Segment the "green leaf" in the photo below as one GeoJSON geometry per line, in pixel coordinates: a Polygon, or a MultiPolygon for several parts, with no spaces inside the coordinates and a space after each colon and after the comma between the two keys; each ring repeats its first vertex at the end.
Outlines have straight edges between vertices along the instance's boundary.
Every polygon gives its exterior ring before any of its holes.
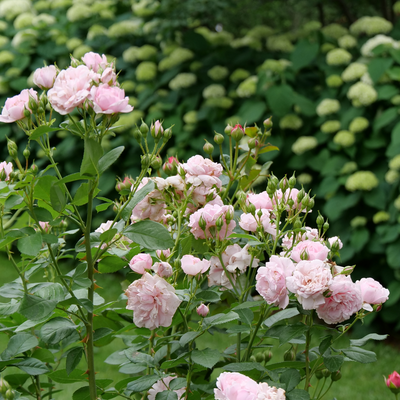
{"type": "Polygon", "coordinates": [[[350,242],[353,249],[357,252],[361,250],[368,242],[370,236],[368,230],[364,228],[356,228],[352,233],[350,242]]]}
{"type": "Polygon", "coordinates": [[[248,125],[262,118],[265,113],[266,109],[266,105],[264,101],[248,100],[243,103],[239,110],[238,109],[237,114],[243,122],[244,120],[248,125]]]}
{"type": "Polygon", "coordinates": [[[187,379],[185,378],[179,378],[179,377],[174,379],[170,382],[169,386],[171,390],[178,390],[185,387],[187,383],[187,379]]]}
{"type": "Polygon", "coordinates": [[[88,183],[82,183],[77,190],[74,196],[73,200],[73,204],[78,205],[76,206],[81,206],[88,203],[89,185],[88,183]]]}
{"type": "Polygon", "coordinates": [[[303,335],[309,328],[305,325],[301,323],[297,323],[297,324],[287,326],[284,330],[280,333],[279,338],[280,345],[284,344],[290,341],[303,335]]]}
{"type": "Polygon", "coordinates": [[[196,293],[196,299],[205,302],[216,302],[220,301],[221,295],[222,294],[221,292],[217,292],[210,290],[206,290],[196,293]]]}
{"type": "Polygon", "coordinates": [[[311,43],[307,40],[300,40],[297,44],[293,51],[290,55],[290,61],[291,59],[293,69],[298,71],[298,70],[311,64],[318,54],[319,46],[317,42],[311,43]]]}
{"type": "Polygon", "coordinates": [[[15,301],[16,300],[12,299],[12,303],[8,303],[0,304],[0,316],[7,316],[13,314],[18,311],[19,307],[20,307],[20,303],[15,301]]]}
{"type": "Polygon", "coordinates": [[[74,392],[72,396],[72,400],[89,400],[91,399],[90,390],[89,386],[85,386],[78,389],[74,392]]]}
{"type": "Polygon", "coordinates": [[[289,309],[282,310],[274,314],[263,322],[267,327],[271,327],[272,326],[276,323],[283,320],[291,318],[301,313],[296,309],[298,308],[287,308],[289,309]]]}
{"type": "Polygon", "coordinates": [[[50,202],[50,190],[53,184],[57,183],[58,179],[54,176],[45,175],[37,179],[37,181],[34,188],[34,198],[44,200],[42,201],[50,202]]]}
{"type": "Polygon", "coordinates": [[[183,334],[179,341],[180,346],[184,347],[187,344],[195,339],[199,336],[200,336],[201,332],[185,332],[187,333],[183,334]]]}
{"type": "Polygon", "coordinates": [[[14,207],[20,204],[24,201],[23,197],[16,194],[11,194],[6,200],[4,204],[5,208],[6,209],[10,210],[14,207]]]}
{"type": "Polygon", "coordinates": [[[40,334],[41,338],[45,343],[52,344],[56,344],[58,343],[72,334],[76,331],[76,325],[70,320],[66,318],[61,317],[57,317],[52,319],[41,327],[40,334]]]}
{"type": "Polygon", "coordinates": [[[178,396],[176,392],[167,390],[163,390],[165,391],[159,392],[157,393],[155,399],[156,400],[178,400],[178,396]]]}
{"type": "Polygon", "coordinates": [[[374,132],[378,132],[393,121],[398,117],[397,107],[391,107],[393,108],[389,108],[384,111],[376,118],[375,119],[373,123],[373,130],[374,132]]]}
{"type": "Polygon", "coordinates": [[[50,212],[46,209],[42,207],[38,207],[33,209],[34,215],[35,215],[37,220],[44,222],[49,222],[54,220],[54,219],[50,212]]]}
{"type": "Polygon", "coordinates": [[[64,289],[62,285],[58,283],[45,283],[37,289],[36,288],[32,291],[35,295],[47,300],[50,300],[61,301],[65,299],[65,294],[64,289]]]}
{"type": "Polygon", "coordinates": [[[167,229],[160,223],[149,220],[143,220],[128,226],[125,230],[123,234],[131,240],[144,248],[151,250],[155,250],[159,249],[162,250],[174,247],[174,242],[169,233],[167,229]]]}
{"type": "Polygon", "coordinates": [[[17,247],[19,251],[23,254],[34,257],[37,256],[40,251],[41,250],[43,241],[42,240],[42,236],[40,232],[36,232],[32,235],[28,236],[22,238],[18,240],[17,247]]]}
{"type": "Polygon", "coordinates": [[[29,140],[37,140],[46,133],[51,132],[58,131],[61,129],[57,128],[52,128],[48,126],[43,125],[36,128],[29,137],[29,140]]]}
{"type": "Polygon", "coordinates": [[[323,356],[324,364],[326,367],[330,372],[334,372],[338,371],[341,367],[344,361],[344,356],[340,355],[325,355],[327,356],[323,356]]]}
{"type": "Polygon", "coordinates": [[[140,377],[132,382],[128,383],[127,388],[127,390],[135,393],[137,392],[141,392],[149,389],[153,384],[159,380],[159,376],[152,374],[154,375],[149,375],[140,377]]]}
{"type": "Polygon", "coordinates": [[[393,97],[398,93],[398,89],[393,85],[381,85],[376,88],[378,95],[378,100],[389,100],[393,97]]]}
{"type": "Polygon", "coordinates": [[[84,146],[84,154],[80,170],[80,174],[83,175],[94,176],[99,175],[99,169],[98,164],[103,154],[103,151],[101,146],[96,140],[88,138],[90,139],[85,139],[84,146]]]}
{"type": "Polygon", "coordinates": [[[35,358],[27,358],[18,363],[14,365],[30,375],[39,375],[47,373],[49,371],[45,363],[35,358]]]}
{"type": "Polygon", "coordinates": [[[33,348],[38,345],[38,341],[36,337],[30,334],[26,333],[18,333],[10,338],[6,348],[1,355],[1,359],[5,361],[14,358],[17,354],[22,353],[33,348]]]}
{"type": "Polygon", "coordinates": [[[68,353],[66,361],[66,371],[69,376],[71,372],[75,370],[75,369],[78,365],[82,357],[83,353],[83,348],[81,347],[74,347],[68,351],[68,353]]]}
{"type": "Polygon", "coordinates": [[[125,260],[116,256],[107,256],[102,259],[98,265],[98,269],[100,273],[112,273],[120,270],[128,265],[128,262],[125,260]]]}
{"type": "Polygon", "coordinates": [[[232,310],[236,312],[237,310],[253,308],[254,307],[259,307],[263,304],[265,304],[265,302],[264,300],[261,300],[257,301],[247,301],[236,306],[232,309],[232,310]]]}
{"type": "Polygon", "coordinates": [[[299,372],[295,369],[287,369],[281,374],[280,378],[280,382],[286,384],[286,392],[290,392],[291,391],[299,384],[301,380],[301,376],[299,372]]]}
{"type": "Polygon", "coordinates": [[[325,339],[324,338],[321,342],[319,346],[319,351],[320,355],[323,355],[330,346],[332,342],[332,336],[328,335],[325,339]]]}
{"type": "Polygon", "coordinates": [[[231,363],[224,366],[223,369],[227,371],[234,372],[243,372],[247,371],[256,370],[263,372],[265,371],[265,369],[260,363],[252,362],[244,362],[240,363],[231,363]]]}
{"type": "Polygon", "coordinates": [[[78,382],[87,381],[87,377],[85,373],[85,371],[76,369],[73,371],[68,375],[65,369],[61,370],[59,370],[49,373],[48,376],[49,378],[58,383],[65,384],[69,384],[78,382]]]}
{"type": "Polygon", "coordinates": [[[107,243],[111,241],[118,232],[118,230],[114,228],[113,229],[109,229],[104,232],[102,232],[100,236],[100,240],[105,242],[107,243]]]}
{"type": "Polygon", "coordinates": [[[215,349],[205,348],[207,349],[199,350],[193,350],[191,357],[193,362],[194,362],[204,367],[209,368],[213,368],[215,364],[217,364],[221,357],[220,353],[216,350],[215,349]]]}
{"type": "Polygon", "coordinates": [[[50,199],[51,205],[54,210],[58,212],[62,212],[64,209],[66,205],[66,198],[65,193],[63,188],[58,185],[54,184],[53,184],[50,189],[50,199]]]}
{"type": "Polygon", "coordinates": [[[27,318],[34,321],[37,320],[42,319],[50,315],[55,308],[57,304],[57,300],[47,300],[37,296],[28,294],[24,294],[19,310],[22,315],[27,318]]]}
{"type": "Polygon", "coordinates": [[[33,355],[35,358],[45,363],[53,363],[55,362],[55,358],[53,353],[49,350],[44,348],[38,348],[34,351],[33,355]]]}
{"type": "Polygon", "coordinates": [[[295,389],[288,393],[286,393],[286,399],[289,400],[310,400],[310,394],[304,390],[300,389],[295,389]]]}
{"type": "Polygon", "coordinates": [[[374,352],[370,351],[357,347],[351,347],[347,349],[342,349],[342,352],[349,358],[355,361],[362,363],[371,363],[377,361],[376,355],[374,352]]]}
{"type": "Polygon", "coordinates": [[[124,145],[119,147],[115,148],[107,153],[103,156],[102,156],[98,162],[98,166],[99,174],[101,174],[113,164],[120,156],[124,150],[125,149],[124,145]]]}
{"type": "Polygon", "coordinates": [[[137,374],[147,369],[147,366],[143,365],[133,364],[134,363],[131,363],[122,365],[119,371],[120,373],[127,374],[137,374]]]}
{"type": "Polygon", "coordinates": [[[105,327],[101,328],[97,328],[94,333],[93,338],[94,342],[95,342],[109,335],[113,332],[114,332],[113,329],[107,328],[108,327],[105,327]]]}
{"type": "Polygon", "coordinates": [[[245,130],[245,134],[250,137],[252,138],[256,136],[258,131],[258,128],[256,127],[246,127],[245,130]]]}
{"type": "Polygon", "coordinates": [[[289,113],[294,103],[294,92],[290,85],[276,85],[269,87],[266,91],[266,97],[270,108],[273,114],[279,117],[281,117],[289,113]]]}
{"type": "Polygon", "coordinates": [[[130,219],[132,212],[133,208],[146,197],[146,195],[153,191],[155,187],[154,181],[150,180],[149,180],[147,184],[135,193],[132,198],[124,209],[121,214],[122,219],[126,221],[130,219]]]}
{"type": "Polygon", "coordinates": [[[390,267],[395,268],[400,268],[400,246],[396,243],[391,243],[393,244],[389,244],[386,248],[386,251],[387,261],[390,267]]]}
{"type": "Polygon", "coordinates": [[[350,339],[350,343],[352,347],[353,346],[359,347],[364,346],[367,342],[369,340],[377,340],[379,341],[384,340],[386,339],[388,335],[381,335],[373,333],[371,334],[369,334],[360,339],[350,339]]]}
{"type": "Polygon", "coordinates": [[[368,64],[368,72],[371,78],[374,83],[377,83],[386,71],[388,69],[391,67],[394,61],[392,58],[373,58],[368,64]]]}
{"type": "Polygon", "coordinates": [[[220,313],[203,319],[203,326],[213,326],[233,321],[234,320],[238,320],[239,318],[238,314],[232,311],[231,311],[226,314],[220,313]]]}

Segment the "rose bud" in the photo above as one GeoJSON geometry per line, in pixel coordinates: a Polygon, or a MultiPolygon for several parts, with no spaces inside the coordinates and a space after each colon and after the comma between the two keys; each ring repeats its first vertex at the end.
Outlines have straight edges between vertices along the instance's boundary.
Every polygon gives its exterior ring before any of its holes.
{"type": "Polygon", "coordinates": [[[198,315],[202,317],[206,317],[207,316],[209,312],[209,308],[204,304],[201,304],[196,310],[198,315]]]}

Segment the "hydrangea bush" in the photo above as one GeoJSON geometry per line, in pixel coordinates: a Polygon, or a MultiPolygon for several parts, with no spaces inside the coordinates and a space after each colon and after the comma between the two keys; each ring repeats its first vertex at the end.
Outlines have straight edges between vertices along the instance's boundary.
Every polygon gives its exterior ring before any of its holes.
{"type": "Polygon", "coordinates": [[[271,119],[266,119],[261,127],[226,126],[224,134],[215,134],[214,141],[220,152],[220,162],[213,161],[214,146],[207,141],[203,148],[208,158],[196,154],[183,162],[172,156],[163,164],[161,153],[172,135],[172,127],[167,128],[158,120],[149,126],[144,122],[132,132],[141,150],[141,173],[117,181],[119,199],[113,200],[103,196],[98,182],[108,168],[123,157],[123,145],[104,152],[103,139],[113,134],[120,115],[131,113],[133,109],[119,84],[114,62],[90,51],[63,70],[50,66],[39,69],[34,73],[34,83],[43,89],[42,94],[28,88],[6,101],[0,120],[5,123],[15,123],[26,134],[29,145],[23,154],[25,161],[21,163],[16,143],[8,138],[8,151],[14,163],[1,163],[1,214],[0,244],[19,277],[15,281],[1,285],[0,295],[7,300],[0,307],[0,328],[10,336],[0,360],[2,371],[14,366],[24,372],[17,377],[5,374],[0,383],[0,391],[5,399],[50,398],[57,395],[57,383],[81,382],[82,386],[73,393],[73,399],[147,398],[152,399],[272,399],[279,400],[322,399],[331,385],[341,377],[340,368],[346,360],[367,363],[376,360],[375,353],[361,348],[369,339],[382,340],[387,336],[374,334],[350,341],[350,347],[338,342],[357,321],[378,310],[388,298],[389,291],[373,278],[352,279],[353,266],[338,265],[335,261],[343,244],[339,237],[328,235],[329,224],[320,214],[314,224],[307,219],[315,205],[314,198],[302,188],[296,188],[296,176],[278,178],[269,172],[270,162],[258,166],[259,156],[278,149],[268,142],[272,126],[271,119]],[[64,177],[58,167],[51,141],[60,128],[83,141],[84,152],[75,156],[76,171],[64,177]],[[95,274],[112,273],[124,269],[132,270],[127,274],[130,284],[118,299],[105,303],[96,284],[95,274]],[[95,363],[94,346],[107,344],[117,337],[123,339],[124,347],[109,356],[104,362],[120,367],[121,379],[115,382],[101,375],[102,365],[95,363]],[[49,161],[41,169],[31,161],[30,149],[39,146],[49,161]],[[282,361],[271,363],[274,339],[288,348],[282,361]],[[93,228],[93,216],[105,212],[109,207],[115,211],[114,218],[93,228]],[[222,349],[212,345],[213,337],[221,337],[225,345],[222,349]],[[264,181],[265,191],[254,192],[253,186],[264,181]],[[56,112],[64,118],[59,127],[55,126],[56,112]],[[37,281],[37,273],[43,271],[46,279],[37,281]],[[75,192],[71,188],[77,181],[79,185],[75,192]],[[199,345],[204,335],[207,345],[199,345]]]}

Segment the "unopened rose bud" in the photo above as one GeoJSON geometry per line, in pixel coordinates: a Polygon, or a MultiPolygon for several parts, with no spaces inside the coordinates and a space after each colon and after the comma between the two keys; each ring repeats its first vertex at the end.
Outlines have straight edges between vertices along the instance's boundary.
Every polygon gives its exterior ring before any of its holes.
{"type": "Polygon", "coordinates": [[[298,192],[297,196],[297,200],[299,204],[303,202],[302,201],[305,195],[304,189],[302,189],[298,192]]]}
{"type": "Polygon", "coordinates": [[[315,201],[314,197],[312,198],[310,198],[308,206],[309,211],[310,210],[314,207],[315,203],[315,201]]]}
{"type": "Polygon", "coordinates": [[[335,382],[336,381],[340,380],[342,376],[341,371],[339,370],[337,371],[332,373],[331,376],[331,380],[335,382]]]}
{"type": "Polygon", "coordinates": [[[279,183],[279,188],[284,192],[288,189],[289,185],[287,177],[285,175],[284,179],[283,177],[279,183]]]}
{"type": "Polygon", "coordinates": [[[30,96],[28,103],[28,106],[31,111],[34,112],[38,109],[38,104],[36,100],[32,97],[30,96]]]}
{"type": "Polygon", "coordinates": [[[154,157],[153,158],[151,163],[151,167],[156,170],[158,170],[162,165],[162,160],[160,156],[158,155],[154,157]]]}
{"type": "Polygon", "coordinates": [[[15,142],[7,138],[7,148],[10,156],[15,159],[17,156],[18,152],[18,148],[15,142]]]}
{"type": "Polygon", "coordinates": [[[386,380],[386,384],[388,388],[392,391],[392,393],[396,394],[400,393],[400,374],[396,371],[395,371],[391,374],[390,374],[386,380]]]}
{"type": "Polygon", "coordinates": [[[323,233],[327,233],[326,232],[329,228],[329,224],[327,220],[323,225],[323,233]]]}
{"type": "Polygon", "coordinates": [[[23,156],[27,159],[29,158],[30,154],[30,152],[28,148],[25,148],[23,152],[23,156]]]}
{"type": "Polygon", "coordinates": [[[152,137],[157,140],[161,139],[161,138],[163,134],[164,130],[160,121],[158,120],[153,124],[151,125],[150,129],[152,137]]]}
{"type": "Polygon", "coordinates": [[[382,309],[382,304],[378,304],[373,306],[373,310],[376,312],[380,312],[382,309]]]}
{"type": "Polygon", "coordinates": [[[10,389],[8,389],[5,394],[4,397],[7,400],[13,400],[15,398],[15,394],[14,390],[10,389]]]}
{"type": "Polygon", "coordinates": [[[39,171],[39,170],[36,164],[32,164],[30,170],[31,174],[32,173],[35,177],[39,171]]]}
{"type": "Polygon", "coordinates": [[[273,125],[272,121],[272,117],[267,118],[269,119],[264,120],[263,124],[266,130],[267,130],[271,129],[273,125]]]}
{"type": "Polygon", "coordinates": [[[249,149],[253,149],[259,146],[260,142],[259,141],[255,136],[254,138],[250,138],[247,143],[249,148],[249,149]]]}
{"type": "Polygon", "coordinates": [[[291,348],[285,352],[283,357],[284,359],[284,361],[294,361],[296,357],[296,354],[293,348],[291,348]]]}
{"type": "Polygon", "coordinates": [[[11,388],[11,386],[9,384],[4,378],[0,377],[0,392],[1,394],[5,394],[7,390],[11,388]]]}
{"type": "Polygon", "coordinates": [[[319,380],[323,378],[323,375],[322,370],[317,370],[315,373],[315,377],[319,380]]]}
{"type": "Polygon", "coordinates": [[[173,272],[172,266],[167,262],[162,261],[160,262],[156,262],[151,268],[157,275],[163,278],[166,278],[172,276],[173,272]]]}
{"type": "Polygon", "coordinates": [[[149,154],[146,154],[141,156],[141,163],[142,167],[147,168],[149,166],[151,161],[150,156],[149,154]]]}
{"type": "Polygon", "coordinates": [[[142,140],[142,135],[141,131],[137,128],[135,128],[133,132],[133,136],[138,143],[141,144],[142,140]]]}
{"type": "Polygon", "coordinates": [[[302,223],[300,219],[298,218],[294,221],[293,226],[293,227],[296,231],[297,230],[301,229],[302,225],[302,223]]]}
{"type": "Polygon", "coordinates": [[[224,141],[224,136],[221,134],[220,133],[216,133],[214,137],[214,141],[217,145],[221,145],[224,141]]]}
{"type": "Polygon", "coordinates": [[[163,142],[165,143],[169,142],[168,141],[172,136],[172,128],[168,128],[166,129],[165,130],[163,136],[163,142]]]}
{"type": "Polygon", "coordinates": [[[269,362],[272,358],[273,357],[273,353],[269,350],[268,350],[264,352],[264,355],[265,363],[269,362]]]}
{"type": "Polygon", "coordinates": [[[241,125],[239,124],[238,124],[232,129],[231,134],[232,138],[237,142],[241,140],[242,139],[244,135],[244,131],[241,125]]]}
{"type": "Polygon", "coordinates": [[[179,162],[176,157],[171,156],[171,157],[167,158],[169,159],[164,163],[163,168],[162,166],[164,172],[169,176],[173,176],[177,174],[178,172],[178,168],[179,162]]]}
{"type": "Polygon", "coordinates": [[[132,186],[133,182],[132,178],[128,177],[125,177],[123,181],[118,181],[115,187],[115,190],[119,192],[123,191],[124,190],[130,190],[132,186]]]}
{"type": "Polygon", "coordinates": [[[231,135],[231,132],[233,128],[232,126],[228,124],[225,128],[224,131],[225,134],[229,136],[231,135]]]}
{"type": "Polygon", "coordinates": [[[31,112],[27,109],[26,108],[23,112],[23,113],[26,118],[30,118],[31,116],[31,112]]]}
{"type": "Polygon", "coordinates": [[[324,219],[322,215],[320,214],[319,214],[316,220],[317,225],[318,229],[322,229],[322,227],[324,223],[324,219]]]}
{"type": "Polygon", "coordinates": [[[205,230],[207,225],[205,220],[203,216],[201,215],[199,219],[199,226],[204,232],[205,230]]]}
{"type": "Polygon", "coordinates": [[[147,135],[148,131],[149,133],[149,128],[147,124],[142,120],[142,123],[139,128],[140,132],[144,135],[147,135]]]}
{"type": "Polygon", "coordinates": [[[211,143],[210,144],[207,140],[203,147],[204,152],[210,156],[212,155],[214,148],[214,147],[211,143]]]}
{"type": "Polygon", "coordinates": [[[331,374],[331,372],[327,369],[323,369],[322,372],[322,374],[324,378],[328,378],[331,374]]]}
{"type": "Polygon", "coordinates": [[[294,175],[291,177],[290,177],[288,182],[289,184],[289,188],[292,189],[295,187],[296,183],[296,179],[294,175]]]}
{"type": "Polygon", "coordinates": [[[224,222],[222,216],[219,216],[216,221],[215,224],[216,227],[219,232],[222,228],[224,224],[224,222]]]}
{"type": "Polygon", "coordinates": [[[247,213],[249,213],[253,215],[255,215],[256,209],[255,205],[251,203],[248,205],[247,205],[246,209],[247,213]]]}
{"type": "Polygon", "coordinates": [[[42,107],[38,107],[37,109],[37,113],[40,114],[44,114],[44,108],[42,107]]]}
{"type": "Polygon", "coordinates": [[[238,199],[239,203],[244,204],[244,203],[246,200],[247,196],[245,192],[241,190],[239,190],[236,194],[236,198],[238,199]]]}
{"type": "Polygon", "coordinates": [[[310,202],[310,198],[308,194],[305,194],[303,199],[302,199],[301,203],[303,207],[307,208],[310,202]]]}
{"type": "Polygon", "coordinates": [[[234,216],[231,210],[229,208],[225,214],[225,220],[227,225],[229,225],[229,223],[233,220],[234,216]]]}
{"type": "Polygon", "coordinates": [[[256,358],[253,354],[249,359],[250,362],[256,362],[256,358]]]}
{"type": "Polygon", "coordinates": [[[263,363],[265,361],[265,357],[263,353],[257,353],[255,356],[257,362],[259,363],[263,363]]]}
{"type": "Polygon", "coordinates": [[[209,308],[204,304],[202,304],[198,307],[197,307],[196,311],[199,316],[203,317],[203,318],[207,316],[209,312],[209,308]]]}
{"type": "Polygon", "coordinates": [[[290,198],[289,198],[287,202],[287,205],[290,207],[288,208],[293,208],[294,206],[294,200],[290,198]]]}

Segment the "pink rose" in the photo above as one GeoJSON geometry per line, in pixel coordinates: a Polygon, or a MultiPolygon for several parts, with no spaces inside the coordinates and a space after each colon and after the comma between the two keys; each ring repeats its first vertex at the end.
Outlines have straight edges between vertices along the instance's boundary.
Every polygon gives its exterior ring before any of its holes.
{"type": "Polygon", "coordinates": [[[57,75],[57,70],[55,66],[54,65],[50,65],[45,67],[36,69],[36,70],[33,77],[33,82],[39,87],[44,90],[48,90],[48,89],[52,88],[57,75]]]}
{"type": "Polygon", "coordinates": [[[162,278],[157,275],[153,276],[146,272],[140,279],[133,282],[124,293],[128,298],[128,303],[126,308],[133,311],[133,321],[137,327],[145,327],[151,330],[155,329],[161,326],[166,327],[170,326],[174,315],[181,302],[175,293],[175,289],[162,278]]]}
{"type": "Polygon", "coordinates": [[[199,176],[206,175],[211,176],[218,177],[222,174],[223,168],[221,164],[213,162],[209,159],[206,159],[199,155],[196,155],[188,159],[186,163],[182,164],[182,166],[187,174],[194,176],[199,176]]]}
{"type": "Polygon", "coordinates": [[[0,163],[0,180],[3,181],[9,181],[10,179],[10,175],[13,170],[13,166],[11,162],[7,163],[6,161],[0,163]]]}
{"type": "Polygon", "coordinates": [[[259,400],[284,400],[286,399],[285,392],[282,388],[278,388],[269,386],[268,383],[262,382],[263,383],[259,383],[259,389],[258,394],[256,399],[259,400]]]}
{"type": "MultiPolygon", "coordinates": [[[[161,380],[157,381],[151,388],[148,393],[148,400],[155,400],[158,392],[159,393],[168,390],[170,382],[176,378],[176,376],[167,376],[161,380]]],[[[178,397],[178,400],[182,399],[186,391],[186,388],[180,388],[182,389],[174,390],[178,397]]]]}
{"type": "Polygon", "coordinates": [[[108,63],[106,56],[104,54],[100,56],[99,54],[92,52],[88,52],[81,58],[87,67],[97,73],[99,69],[105,70],[108,63]]]}
{"type": "Polygon", "coordinates": [[[161,261],[163,262],[157,262],[153,265],[151,269],[159,276],[163,278],[165,278],[169,277],[173,274],[173,270],[171,265],[167,262],[161,261]]]}
{"type": "Polygon", "coordinates": [[[128,104],[129,98],[125,96],[124,90],[114,86],[112,87],[106,84],[103,84],[99,86],[93,86],[90,91],[89,99],[93,102],[93,109],[96,114],[106,114],[127,113],[131,112],[134,108],[128,104]]]}
{"type": "Polygon", "coordinates": [[[387,387],[395,389],[399,389],[400,387],[400,374],[396,371],[395,371],[391,374],[390,374],[386,380],[386,383],[387,387]]]}
{"type": "Polygon", "coordinates": [[[153,263],[150,255],[145,253],[140,253],[132,258],[129,263],[129,267],[135,272],[142,275],[146,273],[146,269],[147,270],[151,269],[153,263]]]}
{"type": "Polygon", "coordinates": [[[256,400],[259,390],[259,386],[255,381],[248,377],[239,373],[235,372],[222,372],[217,379],[217,387],[214,391],[215,399],[218,400],[256,400]]]}
{"type": "Polygon", "coordinates": [[[161,137],[164,131],[164,130],[160,121],[158,120],[153,124],[152,122],[150,129],[152,136],[156,138],[157,137],[161,137]]]}
{"type": "Polygon", "coordinates": [[[42,230],[47,233],[50,231],[51,227],[49,223],[50,222],[47,222],[39,221],[39,224],[42,230]]]}
{"type": "Polygon", "coordinates": [[[232,283],[235,284],[236,282],[236,278],[235,274],[232,274],[228,272],[226,273],[224,269],[221,264],[221,263],[217,256],[213,256],[209,259],[211,264],[208,276],[208,286],[210,287],[215,285],[219,286],[223,289],[233,289],[232,283]]]}
{"type": "Polygon", "coordinates": [[[97,80],[97,75],[87,67],[83,65],[80,65],[76,68],[70,67],[60,72],[56,78],[53,87],[48,92],[48,98],[50,103],[55,110],[62,115],[65,115],[70,113],[77,107],[81,105],[89,96],[93,80],[97,80]]]}
{"type": "Polygon", "coordinates": [[[335,243],[338,249],[342,249],[343,245],[343,244],[339,237],[335,236],[327,239],[332,249],[333,244],[334,245],[335,243]]]}
{"type": "Polygon", "coordinates": [[[102,233],[110,229],[113,222],[112,220],[108,220],[106,223],[102,223],[95,231],[96,232],[102,233]]]}
{"type": "Polygon", "coordinates": [[[182,269],[187,275],[194,276],[200,273],[204,273],[205,272],[209,269],[210,265],[210,261],[209,261],[205,259],[201,260],[198,258],[191,255],[184,255],[181,260],[181,267],[182,269]]]}
{"type": "Polygon", "coordinates": [[[295,294],[299,302],[305,310],[309,310],[314,309],[325,302],[323,294],[325,292],[332,281],[332,275],[329,267],[322,260],[301,260],[296,266],[292,276],[287,277],[286,281],[287,287],[291,292],[295,294]]]}
{"type": "Polygon", "coordinates": [[[207,316],[209,312],[209,308],[204,304],[202,304],[198,307],[197,307],[196,311],[199,316],[205,317],[207,316]]]}
{"type": "Polygon", "coordinates": [[[222,254],[222,258],[225,266],[228,271],[232,273],[237,272],[238,269],[241,274],[251,265],[252,268],[257,268],[259,260],[254,257],[252,262],[252,256],[248,252],[249,244],[242,248],[237,244],[233,244],[235,245],[228,246],[222,254]]]}
{"type": "Polygon", "coordinates": [[[330,296],[324,299],[324,303],[318,306],[316,310],[319,318],[323,320],[328,324],[335,324],[340,323],[348,319],[362,308],[362,294],[359,285],[354,284],[349,276],[342,275],[338,275],[334,277],[332,282],[329,286],[330,296]]]}
{"type": "MultiPolygon", "coordinates": [[[[377,281],[372,278],[363,278],[355,283],[359,285],[361,291],[363,303],[372,304],[381,304],[387,301],[389,296],[389,290],[385,288],[377,281]]],[[[372,311],[372,307],[367,307],[368,311],[372,311]]]]}
{"type": "Polygon", "coordinates": [[[7,99],[3,108],[2,113],[0,117],[0,122],[7,123],[11,123],[25,118],[24,111],[27,110],[31,111],[29,108],[29,100],[31,99],[38,103],[37,91],[31,89],[23,89],[20,94],[7,99]]]}
{"type": "Polygon", "coordinates": [[[116,83],[117,79],[117,75],[114,70],[113,68],[107,67],[103,72],[101,75],[100,80],[102,83],[107,84],[111,86],[114,86],[116,83]]]}
{"type": "Polygon", "coordinates": [[[250,213],[242,213],[240,217],[239,225],[244,231],[255,232],[257,231],[258,224],[256,219],[255,216],[250,213]]]}
{"type": "Polygon", "coordinates": [[[254,205],[257,209],[265,209],[272,210],[273,208],[273,204],[271,199],[267,193],[268,192],[264,191],[258,194],[250,193],[249,193],[247,197],[247,202],[254,205]]]}
{"type": "Polygon", "coordinates": [[[248,214],[244,213],[241,216],[240,220],[239,225],[243,230],[247,231],[256,232],[258,226],[261,226],[265,232],[271,234],[274,238],[276,235],[276,227],[274,223],[270,219],[271,215],[269,210],[265,209],[261,209],[256,212],[255,216],[249,213],[248,214]]]}
{"type": "Polygon", "coordinates": [[[156,253],[157,257],[163,261],[164,261],[169,257],[171,253],[170,249],[166,249],[164,250],[156,250],[156,253]]]}
{"type": "Polygon", "coordinates": [[[318,260],[325,261],[329,252],[329,250],[326,246],[321,243],[317,241],[305,240],[298,243],[293,249],[291,253],[291,257],[294,261],[299,262],[302,260],[318,260]]]}

